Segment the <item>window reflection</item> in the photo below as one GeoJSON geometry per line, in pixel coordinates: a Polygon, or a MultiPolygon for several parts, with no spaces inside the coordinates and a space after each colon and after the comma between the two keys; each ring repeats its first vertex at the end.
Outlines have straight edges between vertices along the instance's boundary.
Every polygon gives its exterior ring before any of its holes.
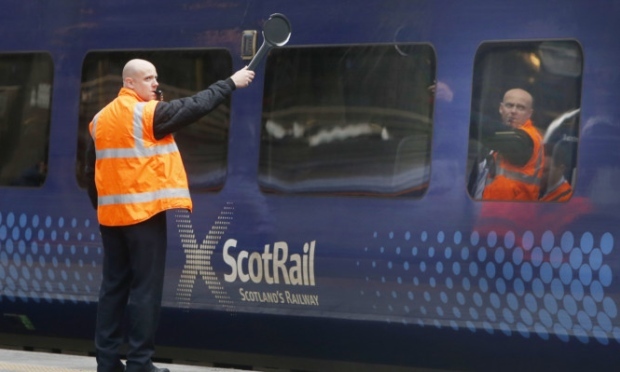
{"type": "Polygon", "coordinates": [[[8,54],[0,55],[0,186],[40,187],[46,179],[49,142],[50,112],[50,107],[53,78],[53,65],[50,55],[42,53],[27,54],[8,54]]]}
{"type": "Polygon", "coordinates": [[[435,55],[430,45],[389,45],[283,48],[272,51],[267,61],[265,80],[259,172],[259,183],[263,191],[280,193],[361,194],[421,196],[428,186],[430,170],[430,149],[432,126],[433,93],[431,87],[435,79],[435,55]]]}
{"type": "MultiPolygon", "coordinates": [[[[86,186],[83,170],[83,165],[87,141],[89,140],[88,125],[96,113],[116,97],[122,85],[121,73],[126,62],[133,58],[140,58],[148,60],[156,66],[158,74],[159,88],[163,91],[164,99],[169,100],[190,96],[219,80],[229,77],[232,73],[232,58],[227,50],[212,49],[200,50],[93,52],[87,55],[83,64],[76,174],[81,188],[86,186]]],[[[175,140],[182,155],[190,186],[193,191],[215,191],[221,189],[225,183],[230,109],[230,97],[214,110],[194,124],[184,128],[175,133],[175,140]]]]}

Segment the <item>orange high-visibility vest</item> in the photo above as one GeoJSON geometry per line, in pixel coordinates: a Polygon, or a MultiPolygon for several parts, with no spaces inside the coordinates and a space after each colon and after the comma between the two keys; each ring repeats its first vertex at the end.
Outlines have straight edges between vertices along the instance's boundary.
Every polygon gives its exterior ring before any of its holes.
{"type": "Polygon", "coordinates": [[[551,190],[550,190],[544,195],[540,199],[541,201],[554,202],[565,202],[569,200],[572,196],[573,190],[570,184],[565,180],[564,181],[551,190]]]}
{"type": "Polygon", "coordinates": [[[526,165],[522,167],[515,166],[495,154],[496,164],[496,176],[487,180],[487,184],[483,192],[482,198],[489,200],[521,200],[534,201],[538,200],[540,188],[540,182],[542,174],[542,168],[544,157],[541,135],[529,119],[520,129],[524,130],[531,138],[534,145],[532,155],[526,165]]]}
{"type": "Polygon", "coordinates": [[[179,208],[191,210],[192,206],[186,174],[179,151],[172,135],[168,135],[159,140],[155,139],[153,131],[153,116],[158,101],[143,102],[133,90],[121,88],[118,97],[98,113],[90,124],[89,129],[94,141],[96,153],[95,180],[98,196],[98,206],[97,210],[99,223],[106,226],[123,226],[135,224],[146,220],[158,213],[168,209],[179,208]]]}

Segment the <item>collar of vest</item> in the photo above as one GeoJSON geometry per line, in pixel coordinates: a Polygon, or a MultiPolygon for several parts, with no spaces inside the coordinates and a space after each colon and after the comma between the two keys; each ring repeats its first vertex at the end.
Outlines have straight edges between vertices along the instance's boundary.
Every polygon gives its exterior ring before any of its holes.
{"type": "Polygon", "coordinates": [[[138,101],[144,102],[138,95],[136,92],[131,89],[123,87],[122,87],[119,92],[118,96],[120,97],[124,96],[128,96],[133,98],[137,100],[138,101]]]}
{"type": "Polygon", "coordinates": [[[533,123],[531,119],[528,119],[525,123],[518,128],[518,129],[522,129],[525,130],[531,128],[529,127],[533,127],[533,123]]]}

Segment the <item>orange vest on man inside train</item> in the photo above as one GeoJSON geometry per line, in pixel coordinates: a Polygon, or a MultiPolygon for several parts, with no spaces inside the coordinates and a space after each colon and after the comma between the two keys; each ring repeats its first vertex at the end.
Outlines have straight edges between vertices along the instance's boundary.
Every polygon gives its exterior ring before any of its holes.
{"type": "Polygon", "coordinates": [[[569,200],[573,194],[573,190],[570,184],[564,179],[563,179],[561,183],[543,195],[540,199],[541,201],[552,202],[565,202],[569,200]]]}
{"type": "Polygon", "coordinates": [[[158,101],[143,102],[133,90],[121,88],[118,97],[98,113],[88,127],[94,140],[96,152],[95,179],[98,196],[98,217],[100,224],[107,226],[124,226],[139,223],[162,211],[175,208],[192,209],[187,178],[180,154],[172,135],[168,135],[159,140],[155,139],[153,131],[153,120],[155,108],[158,101]]]}
{"type": "Polygon", "coordinates": [[[489,200],[514,200],[535,201],[539,199],[540,183],[544,156],[541,135],[529,119],[520,129],[524,130],[528,134],[532,140],[534,145],[532,155],[524,167],[517,167],[509,163],[496,154],[494,154],[496,167],[495,176],[487,179],[487,183],[482,194],[482,199],[489,200]]]}

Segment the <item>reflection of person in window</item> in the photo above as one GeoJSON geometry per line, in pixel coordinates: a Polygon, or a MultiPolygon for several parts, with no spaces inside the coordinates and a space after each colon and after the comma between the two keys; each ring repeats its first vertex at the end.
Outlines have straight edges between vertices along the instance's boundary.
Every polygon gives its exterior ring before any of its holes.
{"type": "Polygon", "coordinates": [[[542,137],[531,121],[531,117],[533,110],[533,98],[527,91],[520,89],[511,89],[506,92],[498,110],[502,119],[502,125],[494,127],[485,124],[481,129],[481,141],[484,146],[491,150],[488,155],[478,166],[478,173],[474,197],[490,200],[538,200],[542,173],[543,157],[542,137]]]}
{"type": "Polygon", "coordinates": [[[573,149],[571,143],[567,141],[559,141],[553,148],[552,155],[546,158],[541,185],[541,201],[565,202],[569,200],[573,193],[572,187],[565,177],[566,171],[572,169],[572,163],[573,149]]]}

